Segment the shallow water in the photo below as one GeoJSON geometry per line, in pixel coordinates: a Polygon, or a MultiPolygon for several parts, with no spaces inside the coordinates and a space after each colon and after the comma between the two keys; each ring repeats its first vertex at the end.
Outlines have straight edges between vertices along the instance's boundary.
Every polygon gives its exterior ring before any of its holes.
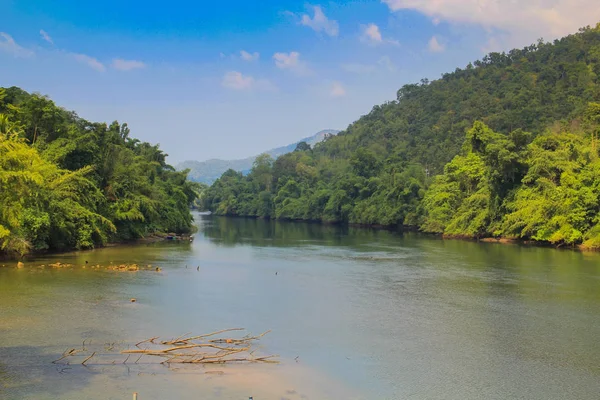
{"type": "Polygon", "coordinates": [[[442,240],[422,235],[316,225],[197,216],[199,231],[193,243],[166,243],[110,248],[30,260],[22,270],[11,264],[0,270],[0,399],[131,399],[131,392],[139,392],[139,399],[256,399],[598,399],[600,382],[600,255],[531,247],[442,240]],[[260,340],[262,354],[279,354],[281,364],[223,366],[170,369],[145,362],[122,364],[120,359],[100,357],[88,366],[51,364],[67,349],[81,347],[84,339],[97,347],[126,347],[151,336],[174,337],[190,332],[199,334],[230,327],[244,327],[256,334],[271,328],[272,332],[260,340]],[[119,272],[91,269],[91,265],[113,262],[160,265],[162,271],[119,272]],[[75,264],[73,268],[54,269],[38,267],[56,261],[75,264]]]}

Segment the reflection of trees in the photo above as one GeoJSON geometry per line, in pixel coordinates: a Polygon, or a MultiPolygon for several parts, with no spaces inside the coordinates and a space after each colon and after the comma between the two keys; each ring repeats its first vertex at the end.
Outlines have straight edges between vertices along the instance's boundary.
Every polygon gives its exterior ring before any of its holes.
{"type": "Polygon", "coordinates": [[[446,309],[445,316],[439,317],[440,329],[448,331],[452,337],[461,339],[480,354],[505,354],[523,359],[540,360],[547,364],[565,365],[589,368],[594,365],[600,353],[595,344],[599,328],[588,322],[597,319],[597,306],[600,301],[598,282],[593,280],[600,272],[597,254],[515,245],[490,244],[450,240],[442,241],[437,251],[423,251],[423,262],[430,268],[438,270],[420,281],[419,291],[427,294],[428,300],[437,308],[446,309]]]}
{"type": "Polygon", "coordinates": [[[381,246],[392,252],[394,248],[411,248],[419,251],[411,253],[412,263],[440,270],[434,281],[443,280],[445,286],[454,291],[520,296],[524,292],[539,292],[539,296],[550,296],[563,298],[583,296],[596,299],[600,298],[600,293],[587,277],[599,273],[600,267],[597,254],[515,245],[493,244],[459,240],[442,240],[435,236],[347,226],[302,222],[277,221],[260,219],[211,216],[200,216],[200,231],[215,244],[229,246],[248,244],[259,246],[289,247],[302,245],[339,246],[349,246],[373,252],[372,245],[381,246]],[[551,293],[547,291],[547,277],[560,283],[566,290],[551,293]]]}
{"type": "Polygon", "coordinates": [[[352,227],[344,225],[331,225],[316,223],[266,220],[262,219],[222,217],[216,216],[202,216],[200,230],[206,237],[218,244],[229,246],[241,244],[251,244],[259,246],[274,246],[278,247],[297,246],[303,242],[308,245],[317,243],[326,246],[348,246],[359,245],[371,242],[389,241],[396,240],[401,233],[384,230],[352,227]]]}
{"type": "Polygon", "coordinates": [[[58,262],[72,264],[80,266],[85,264],[86,260],[92,265],[98,264],[105,265],[112,263],[120,263],[131,264],[135,263],[143,265],[164,262],[170,253],[190,252],[193,244],[188,241],[183,240],[181,241],[161,241],[154,243],[138,243],[126,244],[110,247],[66,253],[50,254],[26,258],[26,263],[39,264],[46,264],[58,262]]]}
{"type": "Polygon", "coordinates": [[[431,265],[438,265],[441,272],[446,273],[443,277],[453,277],[452,281],[460,288],[472,290],[480,289],[490,294],[498,293],[504,296],[511,291],[525,300],[555,299],[559,298],[570,299],[581,298],[582,295],[600,300],[600,293],[597,289],[597,285],[590,284],[590,277],[600,274],[600,267],[598,254],[533,246],[500,244],[458,240],[443,240],[435,251],[427,251],[428,242],[423,242],[424,260],[431,265]],[[549,290],[549,283],[561,285],[549,290]],[[461,275],[447,275],[452,272],[461,273],[461,275]]]}

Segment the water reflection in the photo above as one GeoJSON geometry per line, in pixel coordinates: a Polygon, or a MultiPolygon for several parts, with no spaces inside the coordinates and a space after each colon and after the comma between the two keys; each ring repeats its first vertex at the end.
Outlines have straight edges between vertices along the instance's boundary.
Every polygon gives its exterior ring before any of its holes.
{"type": "Polygon", "coordinates": [[[593,339],[600,334],[600,255],[533,247],[443,240],[416,234],[281,222],[212,218],[205,221],[204,233],[214,242],[232,245],[272,246],[295,249],[293,257],[312,261],[316,265],[334,262],[345,267],[333,277],[329,271],[319,270],[322,277],[336,279],[335,294],[349,304],[338,311],[351,308],[351,321],[343,321],[358,331],[363,341],[351,341],[356,353],[368,359],[376,355],[378,361],[368,364],[374,379],[387,379],[394,388],[392,392],[418,398],[481,398],[482,391],[498,398],[518,398],[529,392],[531,398],[563,398],[574,383],[578,388],[576,398],[593,398],[588,385],[600,390],[600,348],[593,339]],[[385,356],[373,349],[372,342],[385,349],[385,356]],[[559,376],[566,385],[551,383],[553,376],[559,376]],[[345,293],[340,287],[351,287],[352,293],[345,293]]]}
{"type": "Polygon", "coordinates": [[[199,233],[193,243],[171,243],[113,248],[29,260],[25,269],[0,268],[0,374],[0,398],[127,399],[132,391],[141,391],[143,400],[171,398],[242,399],[254,394],[256,399],[354,399],[496,399],[519,398],[560,399],[595,399],[600,391],[600,345],[600,255],[540,248],[443,240],[410,232],[403,233],[336,226],[198,216],[199,233]],[[149,370],[142,366],[76,368],[62,373],[50,362],[68,348],[78,346],[84,338],[129,343],[156,335],[177,336],[186,332],[205,332],[240,325],[254,332],[273,330],[261,343],[265,352],[281,354],[282,365],[272,368],[228,369],[223,380],[195,371],[149,370]],[[161,265],[163,272],[123,273],[82,268],[87,260],[89,264],[130,263],[161,265]],[[56,261],[72,263],[75,267],[57,270],[35,266],[56,261]]]}
{"type": "Polygon", "coordinates": [[[373,229],[357,227],[350,227],[343,225],[266,220],[250,218],[233,218],[214,216],[199,216],[202,220],[201,230],[205,237],[212,239],[216,244],[228,246],[247,244],[258,246],[291,247],[302,245],[317,244],[321,246],[361,246],[365,244],[376,243],[381,244],[404,234],[400,232],[394,232],[382,229],[373,229]]]}

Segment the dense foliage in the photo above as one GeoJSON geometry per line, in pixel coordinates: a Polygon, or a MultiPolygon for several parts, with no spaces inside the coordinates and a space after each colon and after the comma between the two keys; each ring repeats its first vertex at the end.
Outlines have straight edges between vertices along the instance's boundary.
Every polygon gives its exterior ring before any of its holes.
{"type": "MultiPolygon", "coordinates": [[[[232,160],[212,159],[200,162],[198,161],[185,161],[177,166],[178,170],[189,169],[188,178],[191,181],[210,185],[225,172],[229,169],[248,173],[257,157],[253,156],[242,159],[232,160]]],[[[274,158],[293,151],[299,142],[305,142],[308,144],[313,145],[326,139],[328,136],[337,134],[340,131],[332,130],[322,130],[314,135],[303,139],[300,141],[289,145],[276,148],[264,152],[274,158]]]]}
{"type": "Polygon", "coordinates": [[[496,133],[478,121],[467,135],[463,152],[447,164],[443,174],[435,178],[423,200],[425,215],[423,230],[455,236],[479,237],[489,235],[538,240],[561,245],[583,244],[587,247],[600,248],[600,162],[595,135],[600,119],[600,103],[591,103],[589,109],[586,129],[582,130],[575,127],[558,127],[538,136],[529,143],[529,135],[517,130],[508,136],[496,133]]]}
{"type": "Polygon", "coordinates": [[[166,162],[166,155],[158,147],[130,138],[127,125],[114,122],[110,125],[89,122],[57,106],[48,98],[13,87],[5,89],[0,87],[0,253],[14,252],[22,254],[38,250],[60,250],[90,248],[112,241],[134,239],[157,232],[189,232],[193,223],[188,207],[196,199],[195,185],[186,181],[186,172],[176,172],[166,162]]]}
{"type": "Polygon", "coordinates": [[[558,244],[584,243],[593,247],[600,245],[600,226],[597,217],[600,202],[595,175],[597,153],[595,136],[600,116],[600,24],[551,43],[540,41],[535,45],[505,53],[491,53],[481,60],[431,82],[426,80],[402,87],[397,93],[397,100],[378,106],[339,134],[314,147],[298,146],[297,151],[274,160],[267,156],[257,158],[250,173],[243,175],[232,170],[228,171],[203,194],[203,206],[219,214],[397,226],[402,225],[418,226],[422,230],[456,236],[477,237],[496,235],[547,241],[558,244]]]}

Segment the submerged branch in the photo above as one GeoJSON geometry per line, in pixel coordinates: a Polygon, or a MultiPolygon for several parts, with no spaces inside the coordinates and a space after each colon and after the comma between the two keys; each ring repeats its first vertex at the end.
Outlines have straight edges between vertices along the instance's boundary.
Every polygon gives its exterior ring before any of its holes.
{"type": "MultiPolygon", "coordinates": [[[[121,350],[117,353],[112,352],[114,345],[108,348],[109,353],[99,353],[95,351],[85,358],[80,364],[85,365],[94,357],[98,355],[96,365],[105,365],[101,359],[109,355],[121,354],[127,356],[121,364],[127,364],[132,354],[140,355],[134,363],[137,364],[144,355],[163,359],[162,364],[178,363],[183,364],[216,364],[245,362],[252,363],[262,362],[267,363],[278,363],[272,358],[279,357],[275,355],[256,357],[254,354],[256,350],[252,348],[253,343],[266,335],[270,330],[256,336],[247,335],[240,338],[222,337],[213,338],[221,334],[234,331],[243,331],[243,328],[231,328],[210,333],[191,337],[186,334],[174,339],[166,341],[158,341],[159,337],[152,337],[136,343],[134,349],[121,350]],[[141,348],[141,344],[147,344],[147,348],[141,348]]],[[[63,356],[52,362],[54,363],[87,351],[85,347],[79,350],[71,349],[64,351],[63,356]]],[[[113,366],[117,361],[112,361],[113,366]]]]}
{"type": "Polygon", "coordinates": [[[234,331],[242,331],[245,329],[243,328],[229,328],[231,329],[226,329],[214,332],[207,334],[191,337],[183,339],[180,337],[172,341],[167,341],[161,342],[161,344],[166,345],[171,345],[187,343],[188,342],[201,339],[212,336],[227,332],[234,331]]]}
{"type": "Polygon", "coordinates": [[[81,364],[84,365],[86,364],[86,362],[96,355],[96,352],[93,352],[91,355],[84,360],[83,360],[81,364]]]}

